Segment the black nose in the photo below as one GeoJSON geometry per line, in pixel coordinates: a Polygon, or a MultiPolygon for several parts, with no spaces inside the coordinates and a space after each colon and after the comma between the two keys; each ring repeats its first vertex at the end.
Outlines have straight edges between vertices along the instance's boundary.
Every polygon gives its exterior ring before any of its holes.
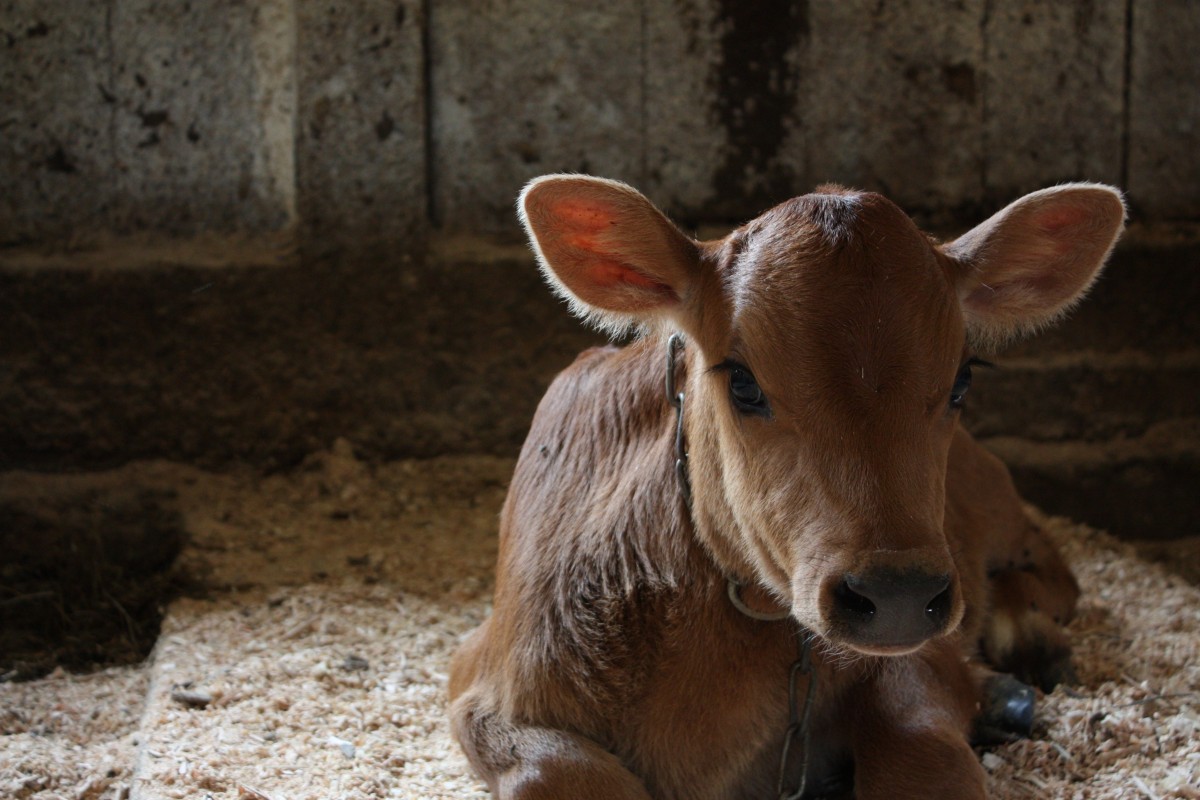
{"type": "Polygon", "coordinates": [[[852,643],[888,647],[914,646],[943,631],[950,616],[952,603],[951,579],[949,575],[885,569],[878,569],[859,575],[847,573],[833,592],[833,618],[842,634],[852,643]]]}

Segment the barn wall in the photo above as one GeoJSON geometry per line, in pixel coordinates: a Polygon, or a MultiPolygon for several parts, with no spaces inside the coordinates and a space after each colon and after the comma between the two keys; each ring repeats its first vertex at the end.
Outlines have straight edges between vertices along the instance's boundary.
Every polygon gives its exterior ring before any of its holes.
{"type": "Polygon", "coordinates": [[[512,233],[511,201],[524,180],[549,171],[581,171],[629,180],[687,223],[736,221],[830,179],[883,191],[911,210],[942,221],[957,221],[1028,190],[1063,180],[1103,180],[1127,187],[1135,213],[1156,220],[1200,217],[1200,161],[1197,150],[1200,6],[1183,0],[876,2],[872,0],[623,0],[607,3],[494,0],[209,0],[205,2],[9,0],[0,6],[5,104],[0,114],[0,245],[75,241],[117,233],[259,233],[294,229],[300,243],[320,250],[404,242],[431,231],[512,233]]]}
{"type": "Polygon", "coordinates": [[[860,0],[556,0],[0,0],[0,468],[85,469],[143,458],[288,467],[342,436],[375,460],[453,452],[515,453],[545,384],[580,348],[594,341],[542,287],[519,237],[512,202],[523,181],[550,171],[588,172],[633,182],[688,228],[728,225],[827,180],[883,191],[926,224],[944,232],[975,222],[1025,191],[1066,180],[1101,180],[1126,188],[1135,227],[1092,297],[1066,326],[1003,354],[1000,371],[979,378],[967,423],[1012,465],[1024,492],[1041,504],[1130,534],[1168,536],[1195,530],[1194,486],[1200,475],[1200,353],[1198,342],[1200,181],[1200,4],[1186,0],[948,0],[944,3],[860,0]]]}

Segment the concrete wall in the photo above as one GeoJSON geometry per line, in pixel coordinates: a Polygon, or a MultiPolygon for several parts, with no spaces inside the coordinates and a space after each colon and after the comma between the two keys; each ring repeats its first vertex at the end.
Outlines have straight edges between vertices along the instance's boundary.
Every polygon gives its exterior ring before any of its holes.
{"type": "Polygon", "coordinates": [[[553,170],[590,172],[632,181],[685,222],[733,221],[829,179],[883,191],[915,212],[953,222],[993,208],[1020,192],[1070,178],[1110,181],[1128,188],[1135,211],[1155,220],[1200,218],[1200,92],[1200,3],[1183,0],[962,0],[942,3],[860,0],[614,0],[600,5],[582,0],[195,0],[1,0],[0,5],[0,246],[81,241],[106,233],[293,232],[302,245],[324,251],[417,241],[429,230],[513,233],[512,199],[526,178],[553,170]]]}
{"type": "MultiPolygon", "coordinates": [[[[830,179],[885,192],[930,224],[969,223],[1022,192],[1067,179],[1105,180],[1128,188],[1135,214],[1149,220],[1200,220],[1200,3],[1183,0],[807,0],[358,0],[0,0],[0,469],[88,469],[143,458],[287,468],[343,437],[372,460],[460,452],[515,453],[546,383],[597,335],[583,330],[542,286],[526,247],[504,247],[493,235],[518,236],[512,201],[527,178],[552,171],[590,172],[632,181],[688,226],[744,220],[773,203],[830,179]]],[[[1194,531],[1200,466],[1198,225],[1156,225],[1128,238],[1093,295],[1069,324],[1006,353],[1000,371],[978,378],[966,424],[1008,461],[1025,495],[1046,507],[1141,537],[1194,531]]]]}

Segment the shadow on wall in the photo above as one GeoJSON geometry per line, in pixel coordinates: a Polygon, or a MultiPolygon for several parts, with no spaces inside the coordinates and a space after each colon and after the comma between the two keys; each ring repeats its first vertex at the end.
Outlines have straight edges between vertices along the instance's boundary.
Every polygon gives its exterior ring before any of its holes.
{"type": "Polygon", "coordinates": [[[26,486],[20,481],[10,481],[0,496],[0,548],[6,555],[0,574],[4,591],[0,606],[0,682],[36,678],[58,666],[83,672],[98,665],[141,662],[156,642],[164,606],[180,590],[180,580],[170,569],[184,545],[184,528],[170,496],[161,493],[86,486],[86,479],[67,480],[48,493],[45,480],[26,486]]]}

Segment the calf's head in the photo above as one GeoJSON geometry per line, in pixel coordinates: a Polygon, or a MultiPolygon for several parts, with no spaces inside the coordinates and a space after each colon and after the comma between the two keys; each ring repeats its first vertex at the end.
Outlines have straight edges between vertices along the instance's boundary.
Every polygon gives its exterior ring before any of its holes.
{"type": "Polygon", "coordinates": [[[1053,321],[1088,289],[1123,228],[1124,206],[1117,191],[1099,185],[1066,185],[1029,194],[954,241],[940,245],[921,233],[904,213],[880,195],[829,188],[783,203],[716,242],[697,242],[685,235],[639,193],[622,183],[581,176],[547,176],[529,183],[520,199],[520,214],[549,283],[584,317],[615,331],[637,324],[653,332],[682,331],[686,336],[686,428],[694,493],[693,517],[698,534],[723,569],[742,580],[754,579],[776,596],[801,624],[835,645],[870,654],[906,653],[957,625],[963,611],[962,591],[943,527],[947,458],[976,350],[1053,321]]]}

